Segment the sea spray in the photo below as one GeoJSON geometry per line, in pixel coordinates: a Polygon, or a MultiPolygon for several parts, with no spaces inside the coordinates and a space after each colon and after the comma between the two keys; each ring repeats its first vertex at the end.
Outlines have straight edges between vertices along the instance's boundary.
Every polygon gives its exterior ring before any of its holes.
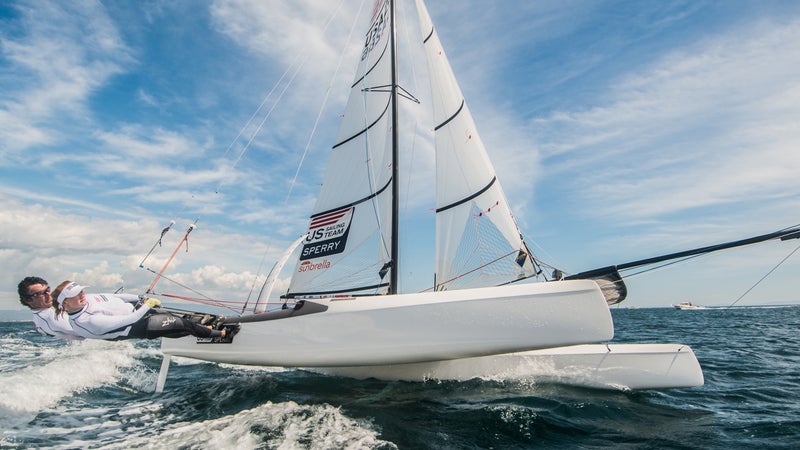
{"type": "Polygon", "coordinates": [[[0,379],[0,407],[7,411],[33,413],[47,409],[73,393],[93,388],[105,384],[117,383],[122,368],[130,367],[136,364],[134,357],[135,350],[130,343],[85,340],[73,342],[68,345],[47,348],[43,348],[38,358],[31,360],[29,366],[5,374],[0,379]]]}

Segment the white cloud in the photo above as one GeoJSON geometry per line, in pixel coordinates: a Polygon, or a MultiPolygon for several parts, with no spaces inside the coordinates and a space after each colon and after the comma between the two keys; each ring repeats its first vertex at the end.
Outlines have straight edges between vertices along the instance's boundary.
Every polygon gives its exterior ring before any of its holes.
{"type": "MultiPolygon", "coordinates": [[[[145,10],[90,3],[23,2],[8,29],[0,30],[5,67],[0,84],[0,168],[6,171],[0,187],[0,220],[5,286],[13,286],[23,275],[44,274],[51,282],[71,276],[108,291],[123,283],[129,292],[147,286],[154,274],[136,267],[169,218],[179,222],[147,264],[158,270],[190,222],[200,216],[199,226],[190,239],[190,253],[180,248],[166,275],[220,299],[241,299],[247,294],[263,257],[268,265],[305,226],[343,107],[363,32],[364,16],[355,25],[349,49],[343,52],[359,2],[218,0],[205,12],[187,19],[185,4],[159,4],[145,10]],[[314,120],[330,88],[330,98],[289,201],[284,201],[314,120]],[[164,43],[161,23],[173,22],[182,40],[164,43]],[[273,86],[272,94],[249,126],[241,125],[273,86]],[[280,102],[255,138],[252,134],[281,94],[280,102]],[[183,46],[202,34],[205,46],[183,46]],[[303,65],[284,94],[280,93],[303,61],[303,65]],[[227,146],[242,127],[242,135],[228,150],[227,146]]],[[[645,23],[645,11],[623,19],[644,30],[619,47],[647,42],[653,59],[628,67],[599,45],[568,48],[580,56],[561,54],[560,42],[593,27],[604,4],[530,2],[513,7],[473,2],[429,6],[501,181],[521,223],[541,220],[527,210],[549,208],[547,220],[561,225],[561,216],[580,212],[590,231],[568,236],[583,266],[602,252],[641,251],[667,241],[674,246],[707,236],[741,237],[729,224],[740,219],[748,231],[769,231],[774,224],[792,223],[799,191],[798,112],[800,85],[796,80],[798,25],[787,16],[780,22],[755,23],[715,36],[713,30],[691,44],[676,47],[658,34],[705,11],[694,5],[666,4],[658,24],[645,23]],[[545,71],[540,87],[528,84],[525,60],[542,56],[549,62],[568,58],[545,71]],[[588,77],[592,84],[578,93],[558,89],[588,77]],[[618,238],[636,225],[650,225],[647,235],[618,238]],[[704,217],[671,221],[677,216],[700,209],[704,217]],[[465,19],[479,6],[484,12],[480,23],[465,19]],[[595,233],[604,238],[602,244],[585,244],[595,233]],[[534,97],[551,102],[537,109],[534,97]]],[[[414,141],[414,176],[400,176],[412,219],[403,223],[416,241],[416,220],[432,221],[433,192],[422,183],[433,175],[430,136],[414,141]]],[[[403,74],[403,86],[424,100],[429,88],[403,74]]],[[[164,279],[158,287],[175,287],[164,279]]]]}
{"type": "Polygon", "coordinates": [[[159,160],[180,157],[181,160],[190,160],[198,158],[203,155],[204,146],[200,143],[194,141],[182,133],[157,127],[153,129],[145,129],[140,125],[128,125],[120,128],[117,132],[99,131],[96,136],[104,145],[107,150],[123,155],[138,164],[142,160],[159,160]]]}
{"type": "MultiPolygon", "coordinates": [[[[142,293],[154,277],[154,273],[137,267],[147,252],[155,243],[164,225],[146,217],[135,220],[100,219],[61,213],[55,208],[37,204],[29,205],[0,194],[0,227],[3,231],[0,241],[0,266],[7,268],[0,277],[4,286],[14,286],[23,277],[31,275],[42,276],[54,285],[63,280],[72,279],[92,286],[94,291],[112,291],[124,285],[129,293],[142,293]]],[[[262,260],[271,265],[289,241],[236,233],[225,229],[204,228],[202,223],[190,234],[188,247],[183,243],[165,274],[167,278],[186,283],[193,289],[221,299],[244,299],[253,284],[258,283],[255,270],[268,271],[269,267],[260,267],[262,260]]],[[[188,221],[179,220],[144,264],[155,272],[159,271],[186,232],[188,221]]],[[[16,308],[16,296],[9,287],[0,300],[0,309],[16,308]]],[[[182,288],[164,279],[159,284],[160,292],[183,292],[182,288]]]]}
{"type": "Polygon", "coordinates": [[[133,63],[128,50],[122,42],[114,26],[100,3],[51,3],[33,2],[17,8],[21,18],[18,33],[4,32],[0,37],[3,54],[13,65],[4,83],[13,89],[3,89],[0,96],[0,135],[5,150],[20,151],[32,145],[52,143],[57,135],[55,128],[45,125],[50,121],[64,119],[59,113],[68,112],[73,116],[85,108],[85,102],[91,92],[111,77],[122,72],[122,66],[133,63]]]}
{"type": "Polygon", "coordinates": [[[763,23],[704,40],[661,57],[645,70],[624,76],[611,86],[608,98],[599,100],[599,105],[580,111],[560,111],[532,122],[556,176],[580,172],[570,183],[573,193],[604,206],[592,212],[604,216],[631,219],[657,217],[698,208],[761,199],[772,199],[800,190],[800,154],[792,149],[800,137],[800,126],[796,119],[800,114],[800,86],[795,69],[800,65],[800,28],[796,22],[789,25],[763,23]]]}
{"type": "Polygon", "coordinates": [[[297,55],[304,55],[312,66],[308,69],[315,70],[314,63],[326,67],[334,65],[342,47],[338,45],[347,35],[331,35],[331,31],[344,32],[349,28],[340,25],[350,22],[351,18],[355,16],[356,6],[347,2],[335,2],[315,0],[300,0],[289,3],[276,1],[268,2],[253,0],[219,0],[212,5],[211,12],[219,29],[244,47],[280,60],[282,66],[287,67],[293,65],[297,55]],[[327,30],[324,27],[331,21],[337,21],[338,25],[327,30]]]}

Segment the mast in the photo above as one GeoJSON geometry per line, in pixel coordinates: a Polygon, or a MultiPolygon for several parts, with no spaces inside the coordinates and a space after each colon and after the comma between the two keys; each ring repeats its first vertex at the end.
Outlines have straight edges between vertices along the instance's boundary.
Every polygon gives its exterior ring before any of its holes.
{"type": "Polygon", "coordinates": [[[350,93],[315,205],[287,296],[317,296],[349,293],[355,295],[381,295],[398,292],[398,270],[399,186],[398,101],[405,96],[402,87],[398,85],[395,17],[393,0],[378,0],[373,11],[354,79],[350,86],[350,93]]]}
{"type": "Polygon", "coordinates": [[[397,100],[398,96],[397,79],[396,25],[396,21],[395,0],[390,0],[390,30],[391,88],[392,116],[391,124],[392,134],[392,221],[391,257],[390,282],[388,294],[397,294],[399,259],[399,248],[398,239],[399,222],[398,218],[399,214],[398,143],[398,111],[397,100]]]}

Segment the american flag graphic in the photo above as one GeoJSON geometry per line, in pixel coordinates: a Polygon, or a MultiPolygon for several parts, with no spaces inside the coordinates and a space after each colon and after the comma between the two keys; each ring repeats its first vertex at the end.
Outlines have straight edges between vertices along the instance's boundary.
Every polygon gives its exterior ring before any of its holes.
{"type": "Polygon", "coordinates": [[[311,230],[333,224],[338,221],[347,214],[354,208],[349,207],[341,210],[336,211],[312,218],[309,228],[311,230]]]}

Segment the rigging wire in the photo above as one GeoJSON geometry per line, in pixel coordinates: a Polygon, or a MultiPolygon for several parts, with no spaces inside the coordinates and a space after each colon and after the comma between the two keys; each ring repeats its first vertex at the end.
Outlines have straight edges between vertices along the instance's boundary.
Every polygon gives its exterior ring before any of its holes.
{"type": "MultiPolygon", "coordinates": [[[[485,263],[470,270],[463,273],[457,275],[447,280],[442,281],[437,283],[437,285],[426,289],[420,292],[426,292],[432,290],[436,291],[439,287],[455,281],[470,274],[478,271],[512,255],[516,254],[519,250],[513,250],[505,255],[501,255],[493,260],[485,263]]],[[[508,284],[512,282],[502,283],[501,285],[508,284]]]]}
{"type": "MultiPolygon", "coordinates": [[[[242,150],[239,155],[233,166],[235,168],[243,158],[254,140],[272,113],[275,109],[285,93],[292,84],[295,78],[300,72],[300,70],[308,59],[307,56],[296,68],[291,77],[285,85],[275,102],[260,122],[242,150]]],[[[248,302],[254,291],[258,277],[262,270],[264,261],[272,246],[270,239],[267,244],[257,271],[257,275],[254,278],[247,296],[248,302]]],[[[222,182],[215,192],[217,194],[220,188],[221,188],[222,182]]]]}
{"type": "MultiPolygon", "coordinates": [[[[288,193],[284,201],[284,206],[287,205],[301,168],[310,147],[311,142],[316,132],[319,122],[328,100],[333,82],[341,66],[343,57],[344,49],[331,80],[316,118],[294,177],[290,184],[288,193]]],[[[306,56],[293,75],[268,114],[270,115],[281,98],[303,66],[308,59],[308,56],[306,56]]],[[[336,8],[327,19],[323,28],[323,33],[325,32],[338,14],[345,0],[341,0],[336,8]]],[[[242,308],[241,315],[245,312],[254,291],[258,279],[258,275],[254,278],[247,296],[247,300],[242,308]]],[[[272,245],[271,246],[271,238],[262,256],[257,272],[257,274],[260,274],[272,245]]],[[[256,133],[260,130],[267,118],[266,116],[257,129],[256,133]]],[[[348,36],[348,42],[349,42],[355,26],[355,22],[348,36]]],[[[245,149],[249,146],[255,136],[255,133],[248,143],[245,149]]],[[[237,161],[237,164],[244,155],[244,150],[237,161]]]]}
{"type": "Polygon", "coordinates": [[[162,246],[162,240],[165,235],[172,227],[175,223],[175,220],[171,220],[167,227],[163,228],[158,239],[153,245],[148,253],[147,253],[139,264],[139,268],[144,268],[144,263],[147,259],[154,251],[157,246],[162,246]]]}
{"type": "MultiPolygon", "coordinates": [[[[307,54],[300,53],[287,68],[253,113],[242,127],[226,149],[223,158],[227,157],[231,152],[234,146],[245,134],[247,130],[251,128],[256,119],[263,110],[275,93],[279,86],[283,86],[269,109],[252,132],[230,168],[237,167],[251,146],[254,140],[281,100],[309,58],[307,54]]],[[[304,160],[316,130],[331,90],[329,85],[324,101],[314,125],[303,155],[304,160]]],[[[345,0],[341,0],[335,10],[330,14],[323,27],[323,33],[327,30],[342,8],[345,0]]],[[[139,267],[144,267],[144,262],[159,244],[164,235],[173,225],[175,221],[171,221],[170,226],[162,230],[161,236],[141,262],[139,267]]],[[[171,260],[172,256],[151,285],[150,291],[160,277],[175,282],[162,274],[171,260]]],[[[284,204],[288,204],[292,189],[296,183],[302,160],[286,198],[284,204]]],[[[263,256],[257,273],[260,273],[267,255],[272,245],[268,244],[263,256]]],[[[248,301],[252,295],[258,278],[258,274],[254,279],[247,297],[248,301]]],[[[219,194],[224,183],[224,179],[215,187],[214,194],[219,194]]],[[[331,85],[342,64],[343,55],[340,59],[335,73],[330,84],[331,85]]],[[[348,43],[351,40],[355,26],[355,20],[348,37],[348,43]]],[[[176,283],[181,286],[207,298],[208,297],[186,286],[176,283]]],[[[360,7],[363,7],[363,0],[360,7]]],[[[195,221],[199,221],[199,216],[195,221]]],[[[148,268],[151,272],[155,272],[148,268]]]]}
{"type": "MultiPolygon", "coordinates": [[[[283,82],[286,77],[292,70],[295,65],[303,54],[298,54],[295,59],[286,69],[263,99],[259,105],[227,147],[222,157],[223,160],[229,155],[235,145],[244,134],[273,95],[275,91],[283,82]]],[[[139,264],[139,268],[144,268],[144,263],[154,251],[157,246],[161,246],[163,238],[176,222],[173,218],[168,226],[162,229],[160,236],[139,264]]],[[[257,134],[272,111],[272,108],[261,122],[258,128],[253,132],[251,137],[247,144],[242,150],[231,168],[235,168],[238,164],[251,144],[253,139],[257,134]]],[[[219,194],[224,181],[221,181],[214,190],[214,194],[219,194]]],[[[273,103],[273,108],[279,101],[281,96],[273,103]]],[[[202,214],[195,220],[196,224],[202,214]]],[[[187,209],[185,204],[182,210],[187,209]]],[[[290,84],[294,77],[287,83],[290,84]]],[[[281,94],[286,91],[285,87],[281,94]]]]}
{"type": "MultiPolygon", "coordinates": [[[[209,300],[214,300],[201,292],[186,285],[174,279],[162,274],[161,277],[174,284],[203,297],[209,300]]],[[[158,273],[148,267],[146,270],[152,273],[156,274],[158,273]]],[[[158,295],[169,296],[169,294],[157,293],[153,294],[158,295]]]]}
{"type": "MultiPolygon", "coordinates": [[[[222,157],[223,160],[229,155],[235,145],[245,133],[273,95],[276,90],[283,82],[287,75],[291,72],[302,55],[298,54],[295,59],[286,69],[263,99],[259,105],[227,147],[222,157]]],[[[236,167],[241,160],[256,136],[263,126],[282,97],[298,72],[299,68],[295,70],[294,74],[284,87],[279,96],[274,102],[272,107],[261,121],[259,125],[251,135],[248,141],[231,167],[232,169],[236,167]]],[[[162,239],[175,223],[175,220],[171,220],[169,225],[162,230],[159,238],[139,264],[139,268],[144,268],[144,263],[153,252],[157,246],[161,246],[162,239]]],[[[224,181],[220,181],[214,190],[214,194],[219,194],[224,181]]],[[[196,223],[203,214],[201,213],[194,222],[196,223]]],[[[157,276],[155,282],[161,276],[157,276]]]]}
{"type": "MultiPolygon", "coordinates": [[[[800,231],[796,231],[800,225],[795,225],[770,234],[719,245],[706,247],[679,253],[672,255],[665,255],[663,256],[675,258],[669,262],[633,273],[628,275],[622,276],[620,272],[631,270],[635,268],[654,264],[659,261],[666,261],[658,257],[652,258],[632,263],[622,264],[618,266],[613,266],[606,268],[616,270],[621,279],[615,280],[605,279],[605,281],[615,284],[624,283],[623,279],[637,276],[644,273],[661,269],[671,265],[681,263],[701,256],[710,254],[715,251],[727,248],[731,248],[731,244],[745,245],[763,241],[765,237],[772,239],[780,238],[782,240],[786,240],[800,238],[800,231]],[[792,233],[781,235],[782,232],[793,231],[792,233]],[[689,254],[695,251],[704,251],[701,253],[689,254]],[[688,256],[681,257],[677,255],[686,254],[688,256]]],[[[730,305],[726,307],[726,309],[731,307],[736,304],[796,252],[800,249],[800,244],[793,250],[744,293],[730,305]]]]}
{"type": "MultiPolygon", "coordinates": [[[[281,75],[278,80],[264,98],[257,108],[242,127],[226,149],[222,158],[225,159],[232,150],[234,145],[235,145],[250,126],[272,96],[275,91],[283,82],[287,75],[291,72],[302,55],[303,54],[298,54],[292,62],[281,75]]],[[[221,182],[215,190],[215,193],[219,192],[222,184],[221,182]]],[[[237,163],[242,158],[238,158],[236,162],[237,163]]],[[[258,130],[257,130],[252,134],[257,134],[258,130]]],[[[274,102],[277,103],[279,99],[274,102]]]]}
{"type": "Polygon", "coordinates": [[[732,307],[742,299],[765,279],[770,275],[779,267],[786,261],[795,253],[800,249],[800,245],[799,245],[793,250],[776,265],[771,269],[763,276],[753,285],[742,294],[732,303],[725,308],[726,310],[732,307]]]}
{"type": "MultiPolygon", "coordinates": [[[[341,68],[346,50],[349,45],[345,45],[339,56],[338,62],[327,88],[313,126],[294,176],[290,184],[284,203],[284,205],[288,204],[289,199],[292,193],[301,169],[309,150],[312,140],[315,135],[323,113],[326,107],[335,81],[341,68]]],[[[349,31],[346,43],[351,42],[357,22],[358,21],[354,20],[349,31]]],[[[327,29],[334,16],[340,10],[344,0],[342,0],[333,15],[331,16],[322,31],[327,29]]],[[[355,17],[359,17],[364,5],[364,0],[361,1],[358,12],[355,17]]]]}
{"type": "Polygon", "coordinates": [[[173,298],[177,299],[219,308],[227,309],[233,311],[235,311],[233,303],[237,304],[242,302],[219,300],[204,300],[204,299],[163,293],[165,294],[158,294],[165,297],[173,298]]]}
{"type": "MultiPolygon", "coordinates": [[[[299,53],[292,62],[286,69],[255,111],[229,145],[223,157],[227,156],[230,152],[235,144],[249,127],[275,91],[284,81],[287,75],[291,72],[292,74],[289,80],[285,83],[283,88],[269,110],[252,133],[233,165],[232,167],[236,167],[247,151],[267,120],[280,102],[288,88],[292,85],[294,80],[309,58],[308,54],[299,53]]],[[[333,12],[328,17],[322,29],[322,33],[325,33],[334,19],[338,14],[342,7],[344,0],[340,0],[339,4],[333,12]]],[[[214,193],[218,193],[222,185],[221,181],[214,193]]],[[[324,98],[327,100],[329,91],[324,98]]],[[[316,122],[313,130],[316,130],[316,122]]],[[[341,64],[341,59],[337,70],[341,64]]]]}
{"type": "MultiPolygon", "coordinates": [[[[288,89],[293,83],[294,80],[308,60],[308,56],[306,56],[299,65],[295,67],[291,77],[290,78],[283,87],[278,96],[278,97],[259,123],[254,131],[251,135],[235,161],[233,167],[236,167],[243,158],[249,149],[251,145],[266,122],[270,118],[272,114],[288,89]]],[[[215,193],[218,193],[219,189],[221,188],[222,182],[221,182],[215,193]]]]}
{"type": "MultiPolygon", "coordinates": [[[[345,45],[340,53],[336,67],[330,80],[317,115],[294,176],[289,185],[289,189],[284,200],[284,206],[288,205],[290,199],[301,169],[308,153],[313,139],[316,134],[317,129],[328,102],[334,84],[342,65],[346,51],[349,46],[345,45]]],[[[338,14],[344,4],[344,0],[341,0],[334,12],[330,15],[323,28],[323,33],[325,32],[338,14]]],[[[247,307],[255,289],[256,279],[254,279],[251,288],[241,312],[243,314],[247,307]]],[[[268,253],[271,248],[271,241],[267,246],[259,265],[258,272],[260,274],[268,253]]],[[[354,20],[347,38],[347,43],[351,42],[353,36],[357,21],[354,20]]],[[[364,4],[364,0],[362,0],[357,16],[357,18],[360,14],[364,4]]],[[[303,61],[304,64],[308,58],[303,61]]]]}
{"type": "MultiPolygon", "coordinates": [[[[710,254],[708,253],[704,253],[702,254],[694,255],[679,259],[656,266],[623,276],[619,275],[623,278],[632,278],[641,274],[662,269],[669,266],[687,261],[702,256],[710,254]]],[[[627,270],[631,269],[620,269],[620,272],[627,270]]]]}

